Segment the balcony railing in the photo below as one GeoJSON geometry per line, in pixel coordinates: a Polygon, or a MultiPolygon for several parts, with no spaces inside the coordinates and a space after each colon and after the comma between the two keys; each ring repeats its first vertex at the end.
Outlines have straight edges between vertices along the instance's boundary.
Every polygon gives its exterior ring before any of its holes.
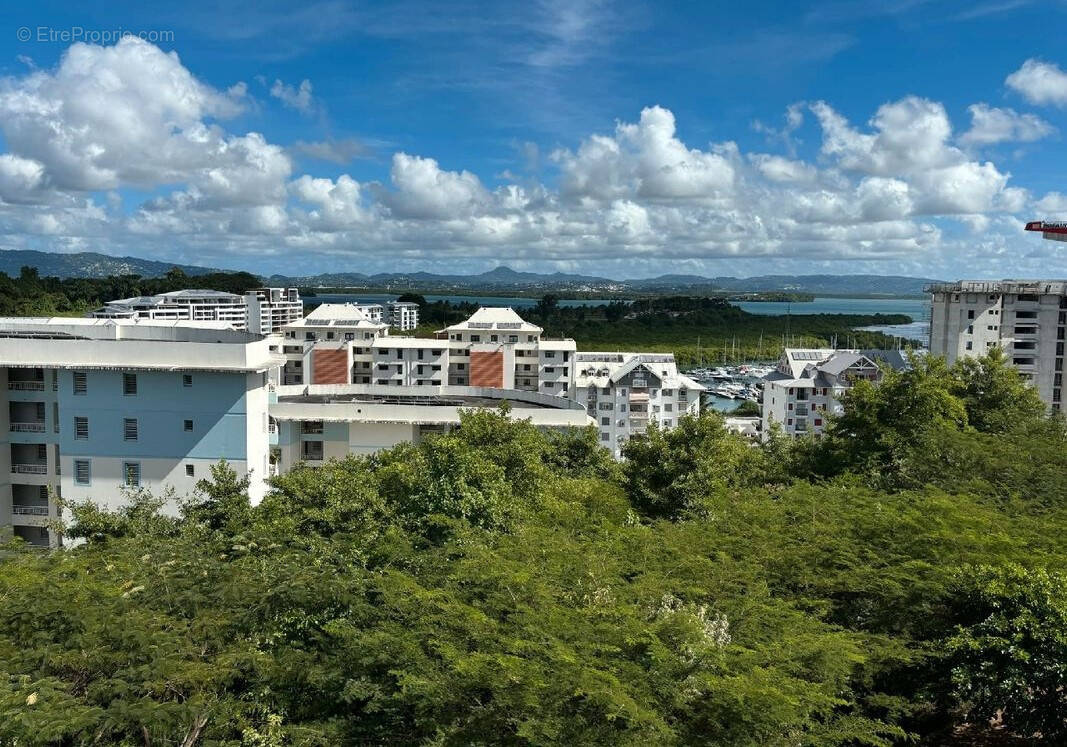
{"type": "Polygon", "coordinates": [[[26,422],[12,422],[10,425],[10,431],[15,432],[45,432],[46,426],[44,422],[34,422],[30,423],[26,422]]]}
{"type": "Polygon", "coordinates": [[[13,514],[20,515],[43,516],[49,516],[49,506],[26,506],[14,505],[12,509],[13,514]]]}
{"type": "Polygon", "coordinates": [[[12,464],[11,469],[12,473],[23,474],[32,474],[43,475],[47,474],[47,464],[12,464]]]}
{"type": "Polygon", "coordinates": [[[31,391],[44,391],[45,385],[43,381],[8,381],[8,390],[31,391]]]}

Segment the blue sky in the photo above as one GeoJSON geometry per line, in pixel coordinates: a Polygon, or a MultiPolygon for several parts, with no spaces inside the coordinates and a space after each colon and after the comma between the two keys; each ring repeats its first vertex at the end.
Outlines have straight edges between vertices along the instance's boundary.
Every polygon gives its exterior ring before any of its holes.
{"type": "Polygon", "coordinates": [[[1063,151],[1067,91],[1066,4],[995,0],[989,2],[669,3],[528,2],[520,3],[310,3],[190,3],[165,9],[118,2],[95,8],[48,2],[3,9],[0,37],[0,248],[87,250],[296,274],[324,271],[481,271],[497,264],[621,277],[680,272],[723,274],[879,272],[943,277],[1065,274],[1064,245],[1021,233],[1024,219],[1067,217],[1063,151]],[[153,43],[114,39],[116,31],[142,33],[153,43]]]}

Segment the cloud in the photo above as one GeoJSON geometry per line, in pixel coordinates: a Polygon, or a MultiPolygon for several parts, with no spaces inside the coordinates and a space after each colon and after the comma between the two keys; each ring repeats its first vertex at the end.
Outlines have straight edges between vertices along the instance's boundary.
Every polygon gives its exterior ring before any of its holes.
{"type": "Polygon", "coordinates": [[[371,149],[362,142],[353,138],[344,138],[310,142],[301,140],[293,144],[290,149],[293,153],[322,161],[345,165],[356,159],[370,157],[371,149]]]}
{"type": "Polygon", "coordinates": [[[287,107],[308,115],[315,110],[315,102],[312,95],[312,83],[307,79],[302,80],[298,87],[283,83],[281,80],[276,79],[269,92],[271,96],[278,99],[287,107]]]}
{"type": "MultiPolygon", "coordinates": [[[[977,159],[964,147],[1044,136],[1047,124],[1034,116],[975,103],[970,129],[958,138],[942,103],[910,96],[882,104],[866,122],[852,122],[827,102],[790,106],[783,127],[764,150],[745,151],[731,140],[695,144],[682,138],[673,111],[651,105],[604,132],[591,132],[554,151],[544,166],[488,184],[461,163],[444,165],[431,155],[397,151],[379,182],[338,172],[328,178],[295,170],[291,154],[342,165],[366,154],[365,146],[351,139],[298,142],[286,149],[256,132],[231,132],[226,127],[248,98],[241,83],[221,92],[197,80],[175,56],[132,38],[109,48],[75,44],[52,71],[31,70],[0,82],[0,127],[8,152],[0,154],[0,246],[88,250],[198,259],[207,264],[309,272],[358,262],[359,267],[404,267],[502,261],[623,275],[661,272],[666,264],[697,272],[719,259],[761,270],[839,262],[892,263],[895,270],[944,262],[955,250],[1003,263],[1020,212],[1031,206],[1029,194],[993,161],[977,159]],[[789,145],[810,111],[818,156],[800,159],[789,145]],[[966,228],[984,233],[959,237],[966,228]]],[[[1063,210],[1063,198],[1053,192],[1034,203],[1050,214],[1063,210]]],[[[540,148],[530,144],[514,156],[541,165],[540,148]]],[[[307,84],[307,107],[317,105],[307,84]]],[[[301,91],[281,84],[288,97],[301,91]]]]}
{"type": "Polygon", "coordinates": [[[1048,136],[1055,132],[1055,127],[1033,114],[1020,114],[1012,109],[991,107],[983,102],[968,107],[972,120],[971,129],[959,137],[959,142],[965,146],[979,146],[1007,142],[1032,142],[1048,136]]]}
{"type": "Polygon", "coordinates": [[[1020,94],[1031,104],[1067,106],[1067,74],[1057,65],[1032,58],[1025,61],[1019,69],[1008,76],[1005,81],[1006,85],[1020,94]]]}

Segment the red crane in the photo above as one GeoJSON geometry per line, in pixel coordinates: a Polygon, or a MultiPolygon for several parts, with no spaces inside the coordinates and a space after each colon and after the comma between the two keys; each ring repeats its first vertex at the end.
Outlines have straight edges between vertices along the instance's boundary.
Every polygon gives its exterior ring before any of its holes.
{"type": "Polygon", "coordinates": [[[1025,224],[1025,230],[1041,232],[1044,239],[1063,241],[1067,241],[1067,222],[1033,221],[1025,224]]]}

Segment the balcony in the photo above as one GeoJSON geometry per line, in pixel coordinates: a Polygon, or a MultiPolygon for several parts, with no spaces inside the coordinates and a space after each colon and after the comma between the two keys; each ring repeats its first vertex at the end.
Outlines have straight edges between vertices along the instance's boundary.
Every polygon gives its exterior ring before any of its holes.
{"type": "Polygon", "coordinates": [[[43,381],[29,380],[12,380],[8,382],[8,389],[18,391],[45,391],[45,384],[43,381]]]}
{"type": "Polygon", "coordinates": [[[26,432],[43,433],[46,429],[46,424],[43,422],[12,422],[10,425],[10,431],[15,432],[26,432]]]}
{"type": "Polygon", "coordinates": [[[47,475],[47,464],[24,464],[12,464],[11,469],[12,473],[18,474],[47,475]]]}
{"type": "Polygon", "coordinates": [[[29,516],[48,516],[50,512],[49,506],[23,505],[15,505],[11,508],[14,515],[29,516]]]}

